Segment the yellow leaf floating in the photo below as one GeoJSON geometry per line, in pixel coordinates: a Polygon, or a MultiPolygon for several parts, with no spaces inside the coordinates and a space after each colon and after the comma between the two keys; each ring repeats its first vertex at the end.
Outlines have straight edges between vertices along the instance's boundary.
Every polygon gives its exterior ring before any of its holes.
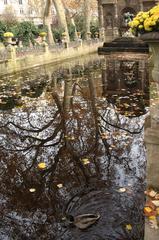
{"type": "Polygon", "coordinates": [[[57,186],[59,189],[63,187],[63,184],[61,183],[59,184],[57,184],[57,186]]]}
{"type": "Polygon", "coordinates": [[[144,211],[148,213],[152,212],[152,209],[150,207],[146,207],[145,206],[144,211]]]}
{"type": "Polygon", "coordinates": [[[30,187],[29,192],[33,193],[37,190],[35,188],[31,188],[30,187]]]}
{"type": "Polygon", "coordinates": [[[155,210],[157,211],[157,215],[159,215],[159,207],[155,210]]]}
{"type": "Polygon", "coordinates": [[[154,207],[159,207],[159,200],[155,200],[151,202],[156,206],[154,207]]]}
{"type": "Polygon", "coordinates": [[[131,224],[127,224],[126,227],[127,230],[130,231],[132,230],[132,225],[131,224]]]}
{"type": "Polygon", "coordinates": [[[122,193],[126,192],[126,188],[121,188],[117,191],[120,193],[122,193]]]}
{"type": "Polygon", "coordinates": [[[149,216],[149,220],[156,220],[156,217],[154,216],[149,216]]]}
{"type": "Polygon", "coordinates": [[[43,162],[42,162],[38,164],[38,168],[41,169],[45,169],[46,168],[46,164],[43,162]]]}
{"type": "Polygon", "coordinates": [[[85,158],[80,161],[82,161],[84,165],[88,165],[90,163],[89,159],[85,158]]]}

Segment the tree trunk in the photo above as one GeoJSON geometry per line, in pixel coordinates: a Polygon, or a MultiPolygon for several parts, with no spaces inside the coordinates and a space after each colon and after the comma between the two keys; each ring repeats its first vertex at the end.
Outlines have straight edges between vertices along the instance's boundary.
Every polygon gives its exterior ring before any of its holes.
{"type": "Polygon", "coordinates": [[[57,14],[57,15],[59,22],[60,25],[64,30],[66,34],[67,39],[68,43],[70,41],[70,37],[69,36],[67,23],[66,19],[65,10],[61,0],[53,0],[54,4],[57,14]]]}
{"type": "Polygon", "coordinates": [[[43,18],[44,25],[46,25],[48,29],[48,40],[49,44],[55,44],[52,32],[51,25],[51,10],[52,0],[46,0],[45,8],[44,13],[44,20],[43,18]]]}
{"type": "Polygon", "coordinates": [[[85,31],[85,38],[88,39],[88,34],[86,33],[90,32],[90,28],[91,16],[91,0],[84,0],[84,17],[85,27],[84,25],[85,31]]]}

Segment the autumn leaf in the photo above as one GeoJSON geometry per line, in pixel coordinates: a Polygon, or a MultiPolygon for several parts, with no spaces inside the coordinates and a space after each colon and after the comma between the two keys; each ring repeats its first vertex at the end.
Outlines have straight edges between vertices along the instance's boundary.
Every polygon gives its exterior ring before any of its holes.
{"type": "Polygon", "coordinates": [[[151,220],[155,220],[156,218],[156,216],[149,216],[148,219],[151,220]]]}
{"type": "Polygon", "coordinates": [[[30,187],[29,192],[33,193],[37,190],[35,188],[31,188],[30,187]]]}
{"type": "Polygon", "coordinates": [[[130,231],[132,230],[132,225],[131,224],[127,224],[126,227],[127,230],[130,231]]]}
{"type": "Polygon", "coordinates": [[[159,207],[159,200],[155,200],[151,202],[153,203],[156,207],[159,207]]]}
{"type": "Polygon", "coordinates": [[[89,159],[85,158],[80,161],[82,161],[84,165],[88,165],[90,163],[89,159]]]}
{"type": "Polygon", "coordinates": [[[43,162],[42,162],[38,164],[38,168],[41,169],[45,169],[46,168],[46,164],[43,162]]]}
{"type": "Polygon", "coordinates": [[[126,188],[122,188],[118,189],[119,194],[120,193],[122,193],[126,192],[126,188]]]}
{"type": "Polygon", "coordinates": [[[63,187],[63,184],[61,183],[59,184],[57,184],[57,186],[59,189],[63,187]]]}
{"type": "Polygon", "coordinates": [[[159,228],[158,225],[156,217],[154,220],[150,220],[149,223],[151,228],[157,230],[159,228]]]}

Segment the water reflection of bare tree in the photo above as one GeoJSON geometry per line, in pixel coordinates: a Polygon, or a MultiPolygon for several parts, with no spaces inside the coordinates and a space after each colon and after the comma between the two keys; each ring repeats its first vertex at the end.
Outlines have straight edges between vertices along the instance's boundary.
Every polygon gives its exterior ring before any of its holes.
{"type": "MultiPolygon", "coordinates": [[[[5,216],[10,217],[9,212],[15,209],[21,213],[25,208],[35,213],[39,209],[45,213],[46,218],[44,222],[48,224],[56,219],[61,218],[63,213],[61,210],[66,202],[70,199],[71,194],[75,194],[75,189],[82,189],[90,183],[95,178],[102,182],[105,179],[112,180],[112,175],[115,171],[114,164],[123,164],[128,171],[134,171],[131,165],[129,154],[134,135],[139,136],[142,132],[143,120],[127,118],[116,112],[116,107],[109,103],[105,98],[97,97],[96,87],[93,78],[94,69],[85,70],[85,76],[86,82],[83,86],[83,82],[74,78],[70,69],[66,73],[64,92],[64,97],[54,88],[50,94],[51,98],[51,106],[41,98],[39,102],[34,101],[23,107],[17,110],[1,115],[1,123],[0,130],[1,142],[0,146],[1,152],[1,193],[5,199],[3,204],[4,208],[0,211],[6,222],[5,216]],[[46,162],[46,168],[42,169],[38,169],[38,163],[46,162]]],[[[46,232],[48,232],[49,226],[45,224],[46,232]]]]}

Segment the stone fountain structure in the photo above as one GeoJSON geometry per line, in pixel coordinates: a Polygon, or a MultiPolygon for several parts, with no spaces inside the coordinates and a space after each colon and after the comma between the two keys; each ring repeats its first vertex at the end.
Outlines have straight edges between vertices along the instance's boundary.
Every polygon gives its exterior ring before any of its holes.
{"type": "Polygon", "coordinates": [[[104,34],[105,38],[105,42],[109,42],[113,40],[118,37],[122,36],[128,29],[128,23],[138,11],[146,11],[152,7],[157,3],[159,3],[159,0],[98,0],[98,8],[99,18],[100,32],[100,36],[102,39],[104,34]]]}

